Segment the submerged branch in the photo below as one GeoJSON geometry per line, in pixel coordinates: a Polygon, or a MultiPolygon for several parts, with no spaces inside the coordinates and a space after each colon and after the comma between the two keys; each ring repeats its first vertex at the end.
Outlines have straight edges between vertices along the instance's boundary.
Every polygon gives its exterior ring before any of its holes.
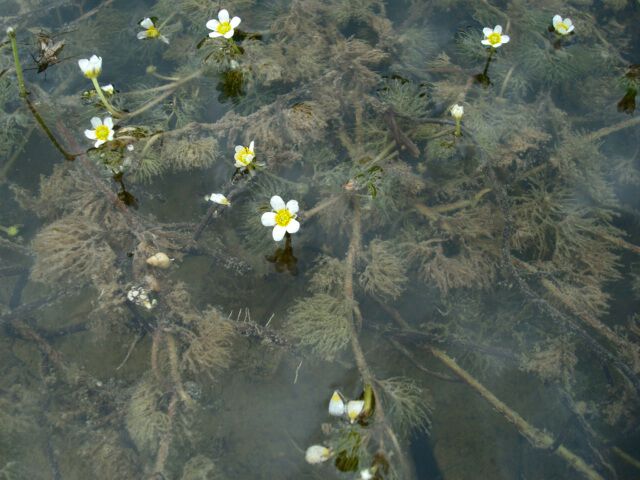
{"type": "Polygon", "coordinates": [[[562,444],[555,448],[556,440],[552,435],[531,425],[520,415],[499,399],[488,389],[461,367],[450,357],[444,352],[433,347],[429,347],[430,352],[484,399],[499,413],[508,421],[513,424],[523,437],[535,448],[549,451],[560,457],[585,478],[592,480],[604,480],[604,478],[580,457],[562,444]]]}

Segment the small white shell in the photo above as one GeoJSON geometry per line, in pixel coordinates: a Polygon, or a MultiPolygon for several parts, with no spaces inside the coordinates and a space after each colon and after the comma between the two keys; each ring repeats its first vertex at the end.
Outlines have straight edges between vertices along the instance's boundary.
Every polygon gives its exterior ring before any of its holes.
{"type": "Polygon", "coordinates": [[[147,259],[146,263],[152,266],[164,269],[168,269],[171,264],[172,260],[165,253],[159,252],[152,256],[147,259]]]}

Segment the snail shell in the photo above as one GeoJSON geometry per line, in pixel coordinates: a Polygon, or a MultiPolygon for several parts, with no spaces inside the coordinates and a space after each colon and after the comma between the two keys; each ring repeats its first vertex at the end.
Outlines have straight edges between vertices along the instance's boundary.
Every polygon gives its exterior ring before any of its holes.
{"type": "Polygon", "coordinates": [[[168,257],[165,253],[159,252],[148,258],[146,261],[147,264],[157,268],[167,269],[171,265],[172,259],[168,257]]]}

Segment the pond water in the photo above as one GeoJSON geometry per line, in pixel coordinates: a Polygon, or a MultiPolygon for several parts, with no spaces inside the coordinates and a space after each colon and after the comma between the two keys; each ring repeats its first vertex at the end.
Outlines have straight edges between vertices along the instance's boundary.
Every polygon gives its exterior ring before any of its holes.
{"type": "Polygon", "coordinates": [[[0,479],[540,479],[640,479],[640,120],[635,109],[640,79],[640,4],[635,0],[572,1],[418,0],[144,0],[0,0],[0,27],[8,33],[0,45],[0,479]]]}

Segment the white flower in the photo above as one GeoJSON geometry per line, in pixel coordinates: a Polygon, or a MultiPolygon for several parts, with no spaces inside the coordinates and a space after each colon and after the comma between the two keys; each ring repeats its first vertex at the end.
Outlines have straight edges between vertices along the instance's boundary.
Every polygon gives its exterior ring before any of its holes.
{"type": "Polygon", "coordinates": [[[251,164],[255,158],[254,141],[251,141],[248,147],[243,146],[239,145],[235,147],[235,153],[234,157],[235,161],[235,168],[248,168],[251,164]]]}
{"type": "Polygon", "coordinates": [[[96,78],[100,75],[102,67],[102,58],[95,55],[93,55],[88,59],[82,59],[78,60],[78,64],[84,74],[88,78],[96,78]]]}
{"type": "Polygon", "coordinates": [[[115,93],[115,89],[112,84],[108,84],[108,85],[101,86],[101,88],[105,93],[109,95],[113,95],[115,93]]]}
{"type": "Polygon", "coordinates": [[[508,43],[510,40],[510,36],[502,34],[502,28],[500,25],[496,25],[494,29],[486,27],[482,30],[485,38],[481,41],[482,44],[490,47],[497,48],[504,44],[508,43]]]}
{"type": "Polygon", "coordinates": [[[138,24],[142,27],[146,29],[137,33],[137,39],[154,39],[158,38],[165,43],[169,44],[168,38],[161,34],[151,18],[145,18],[138,24]]]}
{"type": "Polygon", "coordinates": [[[340,417],[344,415],[345,411],[345,404],[344,399],[340,393],[337,389],[333,394],[330,400],[328,410],[330,415],[340,417]]]}
{"type": "Polygon", "coordinates": [[[227,198],[227,197],[222,194],[216,193],[212,193],[212,194],[206,197],[205,198],[209,201],[222,205],[230,205],[230,201],[227,198]]]}
{"type": "Polygon", "coordinates": [[[296,233],[300,227],[300,223],[295,219],[299,208],[297,200],[289,200],[286,204],[281,197],[276,195],[271,198],[270,203],[273,211],[264,213],[261,218],[262,225],[269,227],[272,226],[274,227],[272,234],[275,241],[281,241],[284,237],[286,233],[296,233]]]}
{"type": "Polygon", "coordinates": [[[360,416],[364,409],[365,402],[362,400],[352,400],[347,403],[347,415],[351,423],[354,423],[359,416],[360,416]]]}
{"type": "Polygon", "coordinates": [[[114,136],[113,121],[111,117],[105,117],[104,121],[97,117],[94,117],[90,120],[94,130],[85,130],[85,136],[92,140],[96,140],[95,145],[96,148],[105,143],[112,140],[114,136]]]}
{"type": "Polygon", "coordinates": [[[574,26],[571,19],[567,18],[563,19],[560,15],[555,15],[552,20],[553,26],[556,32],[562,35],[566,35],[570,33],[574,30],[574,26]]]}
{"type": "Polygon", "coordinates": [[[456,104],[451,107],[451,115],[457,120],[461,119],[464,113],[464,109],[462,105],[456,104]]]}
{"type": "Polygon", "coordinates": [[[230,19],[228,11],[225,9],[221,9],[218,14],[218,20],[212,19],[206,23],[207,29],[214,30],[208,34],[210,38],[223,37],[229,39],[233,37],[235,28],[241,23],[241,19],[237,16],[230,19]]]}
{"type": "Polygon", "coordinates": [[[306,461],[311,464],[316,464],[321,463],[329,459],[331,454],[330,449],[321,445],[314,445],[309,447],[306,451],[305,456],[306,461]]]}

